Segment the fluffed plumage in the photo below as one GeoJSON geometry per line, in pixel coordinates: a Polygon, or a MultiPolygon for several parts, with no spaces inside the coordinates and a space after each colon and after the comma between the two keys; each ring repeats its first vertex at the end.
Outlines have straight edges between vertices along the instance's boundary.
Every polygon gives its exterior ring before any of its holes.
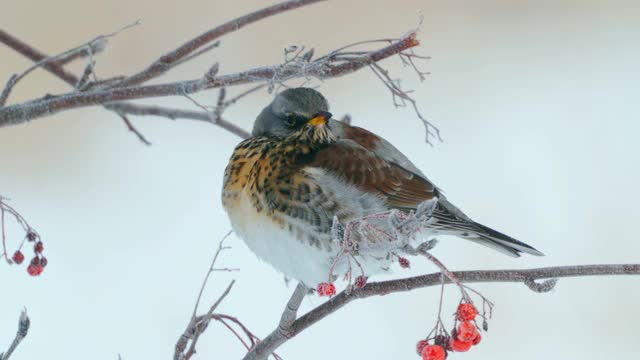
{"type": "MultiPolygon", "coordinates": [[[[434,199],[438,202],[434,209],[429,235],[446,234],[458,236],[487,246],[512,256],[518,256],[522,252],[537,255],[543,255],[532,247],[497,231],[475,222],[447,200],[440,190],[396,148],[384,139],[364,129],[330,119],[327,102],[321,94],[312,89],[298,88],[283,91],[260,115],[254,126],[253,137],[242,142],[237,146],[225,171],[223,205],[229,215],[233,229],[261,259],[265,260],[288,277],[297,279],[312,287],[322,281],[326,281],[332,261],[340,249],[340,245],[331,240],[331,226],[335,215],[342,223],[395,208],[404,211],[414,210],[425,201],[434,199]]],[[[360,260],[367,275],[388,269],[390,260],[382,254],[363,254],[360,260]]]]}

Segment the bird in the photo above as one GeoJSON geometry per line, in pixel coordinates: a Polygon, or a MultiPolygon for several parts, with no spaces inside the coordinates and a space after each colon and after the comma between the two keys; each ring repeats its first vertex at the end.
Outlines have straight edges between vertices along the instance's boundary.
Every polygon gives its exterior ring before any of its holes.
{"type": "MultiPolygon", "coordinates": [[[[435,201],[428,230],[430,235],[452,235],[484,245],[508,255],[518,257],[521,252],[543,257],[541,252],[531,246],[473,220],[447,199],[442,190],[435,185],[401,152],[387,140],[365,129],[334,119],[329,111],[329,103],[319,91],[306,87],[286,89],[275,96],[272,102],[261,111],[255,120],[251,137],[239,143],[234,150],[224,173],[222,203],[229,217],[232,229],[260,259],[268,263],[289,279],[296,279],[311,288],[327,280],[342,245],[331,236],[335,218],[344,223],[370,215],[394,210],[409,213],[416,210],[425,201],[435,201]]],[[[392,257],[384,253],[358,254],[358,263],[367,276],[389,270],[392,257]]],[[[344,261],[336,266],[344,271],[344,261]]]]}

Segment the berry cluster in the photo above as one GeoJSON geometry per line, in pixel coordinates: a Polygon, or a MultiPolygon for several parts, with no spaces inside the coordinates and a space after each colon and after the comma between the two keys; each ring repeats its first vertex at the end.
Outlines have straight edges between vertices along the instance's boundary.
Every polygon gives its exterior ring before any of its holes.
{"type": "Polygon", "coordinates": [[[318,284],[316,288],[317,294],[320,296],[327,296],[329,297],[334,295],[336,291],[335,285],[333,283],[327,282],[323,282],[319,284],[318,284]]]}
{"type": "MultiPolygon", "coordinates": [[[[32,276],[37,276],[41,274],[46,266],[48,262],[47,258],[42,255],[44,248],[43,242],[39,238],[36,232],[29,231],[26,235],[26,241],[34,243],[34,256],[31,260],[27,268],[28,274],[32,276]]],[[[20,249],[15,251],[11,259],[15,264],[19,265],[23,263],[25,259],[25,256],[20,249]]]]}
{"type": "Polygon", "coordinates": [[[417,353],[422,356],[422,360],[444,360],[448,355],[448,351],[461,352],[466,352],[473,346],[479,344],[481,340],[481,336],[474,322],[478,312],[474,305],[467,302],[463,302],[458,307],[456,314],[456,320],[461,322],[452,332],[451,336],[444,334],[440,334],[434,337],[432,343],[427,339],[421,340],[417,343],[416,348],[417,353]]]}

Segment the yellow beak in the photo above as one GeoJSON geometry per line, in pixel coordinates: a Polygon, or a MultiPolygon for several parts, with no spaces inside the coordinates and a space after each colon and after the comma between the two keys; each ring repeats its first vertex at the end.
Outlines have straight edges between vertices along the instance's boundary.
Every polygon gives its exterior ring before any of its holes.
{"type": "Polygon", "coordinates": [[[308,121],[308,125],[309,124],[315,127],[322,124],[326,124],[327,120],[331,118],[332,114],[328,112],[321,112],[308,121]]]}

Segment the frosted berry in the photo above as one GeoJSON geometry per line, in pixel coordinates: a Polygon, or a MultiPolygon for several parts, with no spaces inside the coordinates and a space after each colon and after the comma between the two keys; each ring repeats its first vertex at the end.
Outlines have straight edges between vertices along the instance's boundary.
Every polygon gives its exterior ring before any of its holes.
{"type": "Polygon", "coordinates": [[[364,287],[366,285],[367,279],[365,276],[361,275],[356,278],[354,283],[355,287],[359,289],[364,287]]]}
{"type": "Polygon", "coordinates": [[[42,265],[38,264],[30,264],[27,269],[27,272],[32,276],[37,276],[41,274],[43,270],[42,265]]]}
{"type": "Polygon", "coordinates": [[[474,346],[479,344],[482,338],[480,334],[478,332],[475,337],[472,341],[472,343],[474,346]]]}
{"type": "Polygon", "coordinates": [[[410,261],[406,258],[402,257],[398,257],[398,261],[401,267],[404,268],[410,268],[410,261]]]}
{"type": "Polygon", "coordinates": [[[446,357],[446,353],[443,347],[439,345],[428,345],[423,349],[422,354],[422,359],[425,360],[444,360],[446,357]]]}
{"type": "Polygon", "coordinates": [[[429,344],[427,340],[421,340],[417,342],[416,346],[416,350],[419,356],[420,355],[421,355],[425,347],[427,347],[429,344]]]}
{"type": "Polygon", "coordinates": [[[477,315],[477,310],[472,303],[463,303],[458,306],[458,307],[456,315],[458,320],[465,321],[471,321],[475,319],[477,315]]]}
{"type": "Polygon", "coordinates": [[[470,321],[464,321],[458,326],[457,330],[457,334],[456,338],[464,342],[470,342],[474,339],[478,332],[474,324],[470,321]]]}
{"type": "Polygon", "coordinates": [[[333,296],[335,293],[335,285],[331,283],[327,282],[319,283],[316,289],[319,296],[333,296]]]}
{"type": "Polygon", "coordinates": [[[451,349],[456,352],[464,352],[468,351],[471,347],[472,346],[472,342],[468,342],[462,341],[459,339],[452,339],[450,343],[451,349]]]}
{"type": "Polygon", "coordinates": [[[43,245],[42,241],[38,241],[34,246],[34,251],[37,253],[42,253],[43,249],[43,245]]]}
{"type": "Polygon", "coordinates": [[[47,258],[43,257],[40,259],[40,263],[42,267],[43,268],[47,266],[48,262],[47,258]]]}
{"type": "Polygon", "coordinates": [[[21,251],[18,250],[13,254],[12,259],[16,264],[20,264],[23,262],[24,258],[24,256],[21,251]]]}

